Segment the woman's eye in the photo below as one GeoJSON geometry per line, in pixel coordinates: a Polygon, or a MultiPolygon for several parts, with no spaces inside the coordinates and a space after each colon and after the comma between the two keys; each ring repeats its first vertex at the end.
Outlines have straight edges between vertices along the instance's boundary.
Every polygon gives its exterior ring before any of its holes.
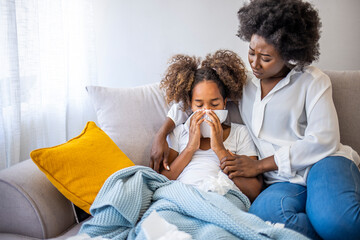
{"type": "Polygon", "coordinates": [[[200,108],[204,105],[196,105],[196,107],[200,108]]]}
{"type": "Polygon", "coordinates": [[[212,104],[213,107],[215,107],[219,106],[219,104],[212,104]]]}
{"type": "Polygon", "coordinates": [[[261,59],[265,62],[270,62],[272,60],[270,59],[261,59]]]}
{"type": "Polygon", "coordinates": [[[247,53],[252,56],[254,55],[256,55],[252,52],[247,53]]]}

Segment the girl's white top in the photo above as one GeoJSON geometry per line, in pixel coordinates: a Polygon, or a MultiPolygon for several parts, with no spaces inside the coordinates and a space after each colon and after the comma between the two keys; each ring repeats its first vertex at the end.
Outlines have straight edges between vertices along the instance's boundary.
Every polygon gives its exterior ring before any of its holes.
{"type": "MultiPolygon", "coordinates": [[[[202,150],[198,149],[194,154],[191,161],[184,169],[177,179],[178,180],[186,184],[192,185],[202,190],[216,192],[223,195],[230,189],[239,190],[234,184],[221,170],[220,165],[220,161],[215,153],[212,149],[206,150],[202,150]]],[[[256,150],[252,140],[248,133],[247,128],[243,125],[232,123],[230,133],[226,140],[224,142],[224,147],[235,154],[241,155],[256,156],[256,150]]],[[[189,130],[187,124],[181,124],[169,135],[167,140],[170,148],[174,150],[180,154],[186,148],[189,138],[189,130]]]]}
{"type": "MultiPolygon", "coordinates": [[[[293,70],[283,79],[261,100],[261,91],[260,80],[249,73],[247,83],[244,87],[242,99],[239,103],[240,114],[257,148],[260,160],[273,155],[279,170],[264,173],[265,179],[268,184],[286,181],[299,184],[306,185],[306,177],[312,165],[318,161],[328,156],[343,156],[353,161],[358,165],[360,161],[359,155],[350,147],[340,144],[340,137],[338,119],[332,96],[332,89],[329,77],[316,67],[310,66],[304,68],[303,72],[293,70]]],[[[168,116],[178,125],[187,117],[176,104],[169,111],[168,116]]]]}

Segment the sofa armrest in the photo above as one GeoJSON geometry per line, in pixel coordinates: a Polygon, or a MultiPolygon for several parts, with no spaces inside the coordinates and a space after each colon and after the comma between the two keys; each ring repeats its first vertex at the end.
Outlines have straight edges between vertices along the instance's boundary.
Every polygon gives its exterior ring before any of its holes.
{"type": "Polygon", "coordinates": [[[71,202],[64,197],[48,180],[46,177],[30,159],[0,171],[0,232],[16,234],[43,239],[54,237],[65,231],[75,223],[75,218],[71,202]]]}

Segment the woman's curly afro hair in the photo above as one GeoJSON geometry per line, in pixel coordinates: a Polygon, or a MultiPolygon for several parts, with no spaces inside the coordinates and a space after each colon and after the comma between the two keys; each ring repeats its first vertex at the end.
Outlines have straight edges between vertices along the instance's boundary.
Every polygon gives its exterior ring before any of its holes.
{"type": "Polygon", "coordinates": [[[227,50],[219,50],[212,54],[208,54],[202,62],[200,58],[184,55],[174,55],[169,62],[169,66],[160,84],[160,87],[165,90],[167,103],[175,102],[178,103],[182,102],[182,107],[184,111],[190,107],[193,88],[199,83],[203,81],[212,81],[216,83],[219,89],[221,94],[224,99],[228,97],[235,100],[241,97],[243,85],[245,84],[246,80],[245,67],[242,61],[235,52],[227,50]]]}
{"type": "Polygon", "coordinates": [[[289,67],[296,67],[300,69],[318,59],[319,55],[319,45],[321,22],[317,11],[310,3],[300,0],[253,0],[248,4],[243,6],[238,12],[238,16],[240,23],[238,34],[240,38],[249,42],[253,34],[259,35],[265,39],[267,43],[272,44],[289,67]]]}

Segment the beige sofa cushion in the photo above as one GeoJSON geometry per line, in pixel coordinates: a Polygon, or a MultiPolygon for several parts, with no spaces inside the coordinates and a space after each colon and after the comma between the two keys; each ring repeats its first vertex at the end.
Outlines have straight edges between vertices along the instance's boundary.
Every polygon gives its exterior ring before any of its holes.
{"type": "Polygon", "coordinates": [[[148,166],[150,159],[150,151],[154,135],[160,128],[166,117],[169,107],[165,102],[164,93],[159,89],[159,85],[156,83],[133,88],[111,88],[95,86],[88,86],[87,90],[96,112],[97,116],[98,124],[102,130],[106,132],[122,151],[136,164],[148,166]]]}
{"type": "Polygon", "coordinates": [[[339,120],[341,139],[342,144],[351,146],[355,150],[360,153],[360,105],[359,95],[360,91],[360,71],[323,71],[330,77],[333,87],[333,97],[339,120]]]}

